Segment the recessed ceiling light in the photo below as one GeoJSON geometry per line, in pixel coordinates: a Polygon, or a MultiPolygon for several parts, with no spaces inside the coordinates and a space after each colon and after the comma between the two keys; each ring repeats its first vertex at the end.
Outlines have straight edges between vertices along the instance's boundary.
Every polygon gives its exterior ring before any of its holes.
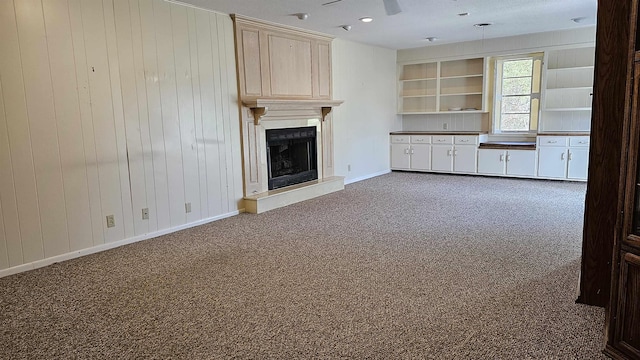
{"type": "Polygon", "coordinates": [[[474,26],[479,28],[486,27],[492,25],[492,23],[476,23],[478,24],[474,24],[474,26]]]}
{"type": "Polygon", "coordinates": [[[439,39],[435,37],[426,37],[425,40],[430,42],[434,42],[435,41],[439,39]]]}
{"type": "Polygon", "coordinates": [[[588,19],[585,17],[578,17],[570,19],[575,23],[582,23],[586,21],[588,19]]]}
{"type": "Polygon", "coordinates": [[[365,17],[358,19],[363,22],[368,23],[373,21],[373,18],[369,17],[365,17]]]}
{"type": "Polygon", "coordinates": [[[457,15],[462,17],[470,15],[470,13],[468,12],[465,12],[461,13],[457,14],[457,15]]]}
{"type": "Polygon", "coordinates": [[[299,13],[294,15],[300,20],[307,20],[309,18],[309,14],[307,13],[299,13]]]}

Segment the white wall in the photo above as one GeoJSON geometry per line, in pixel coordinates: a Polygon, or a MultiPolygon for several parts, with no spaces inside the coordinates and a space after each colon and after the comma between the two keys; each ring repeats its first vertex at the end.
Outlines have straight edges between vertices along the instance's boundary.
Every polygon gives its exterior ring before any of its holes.
{"type": "MultiPolygon", "coordinates": [[[[411,49],[399,50],[397,56],[398,64],[467,58],[522,54],[577,47],[595,47],[595,26],[574,29],[523,35],[493,39],[479,40],[452,44],[434,45],[411,49]]],[[[442,131],[446,123],[448,131],[484,131],[491,130],[491,121],[490,116],[479,114],[431,114],[427,115],[402,115],[402,129],[418,131],[442,131]]],[[[565,112],[561,113],[543,113],[540,121],[541,131],[589,131],[590,113],[586,112],[565,112]]]]}
{"type": "Polygon", "coordinates": [[[2,0],[0,4],[0,197],[0,276],[81,254],[91,252],[237,213],[242,191],[239,126],[232,22],[228,16],[168,3],[160,0],[100,1],[64,0],[2,0]],[[114,214],[116,226],[108,229],[104,218],[114,214]],[[142,208],[149,208],[150,220],[142,220],[142,208]],[[192,213],[185,213],[186,202],[191,203],[192,213]]]}
{"type": "Polygon", "coordinates": [[[347,183],[388,172],[390,167],[389,156],[389,131],[399,130],[401,126],[397,115],[396,102],[396,51],[357,43],[335,38],[332,47],[332,66],[333,98],[339,100],[344,100],[343,104],[333,110],[335,153],[336,175],[346,176],[347,183]]]}
{"type": "Polygon", "coordinates": [[[466,58],[503,55],[510,55],[541,51],[557,48],[595,46],[595,26],[590,26],[577,29],[529,34],[516,36],[472,41],[450,44],[426,46],[418,48],[399,50],[397,55],[398,63],[427,60],[442,60],[460,58],[466,58]]]}

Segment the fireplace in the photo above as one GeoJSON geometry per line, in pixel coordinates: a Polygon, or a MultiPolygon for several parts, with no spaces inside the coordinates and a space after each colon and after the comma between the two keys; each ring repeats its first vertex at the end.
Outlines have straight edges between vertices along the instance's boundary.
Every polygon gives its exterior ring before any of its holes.
{"type": "Polygon", "coordinates": [[[343,102],[335,100],[267,99],[243,99],[242,116],[244,195],[243,204],[246,212],[260,213],[344,189],[344,177],[334,175],[333,132],[332,109],[343,102]]]}
{"type": "Polygon", "coordinates": [[[317,149],[316,142],[316,126],[305,127],[287,128],[266,130],[266,144],[268,175],[268,189],[272,190],[309,181],[318,179],[317,149]]]}

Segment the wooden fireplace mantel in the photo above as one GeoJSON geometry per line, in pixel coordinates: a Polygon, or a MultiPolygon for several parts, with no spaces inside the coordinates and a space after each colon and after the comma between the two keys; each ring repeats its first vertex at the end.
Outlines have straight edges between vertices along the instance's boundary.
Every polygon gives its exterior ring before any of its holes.
{"type": "Polygon", "coordinates": [[[309,100],[283,99],[261,98],[257,98],[255,99],[250,99],[242,100],[242,104],[250,109],[253,115],[255,125],[259,125],[263,117],[266,116],[269,110],[286,110],[290,111],[301,110],[320,110],[322,115],[322,121],[324,121],[326,116],[331,112],[333,107],[337,107],[344,102],[341,100],[309,100]]]}

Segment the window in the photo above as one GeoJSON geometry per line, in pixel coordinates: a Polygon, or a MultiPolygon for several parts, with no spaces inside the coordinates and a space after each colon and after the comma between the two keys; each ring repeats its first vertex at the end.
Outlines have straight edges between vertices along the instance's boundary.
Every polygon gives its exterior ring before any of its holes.
{"type": "Polygon", "coordinates": [[[494,113],[494,133],[525,133],[537,131],[540,101],[540,88],[542,55],[529,55],[515,58],[501,58],[496,61],[496,71],[494,113]]]}

